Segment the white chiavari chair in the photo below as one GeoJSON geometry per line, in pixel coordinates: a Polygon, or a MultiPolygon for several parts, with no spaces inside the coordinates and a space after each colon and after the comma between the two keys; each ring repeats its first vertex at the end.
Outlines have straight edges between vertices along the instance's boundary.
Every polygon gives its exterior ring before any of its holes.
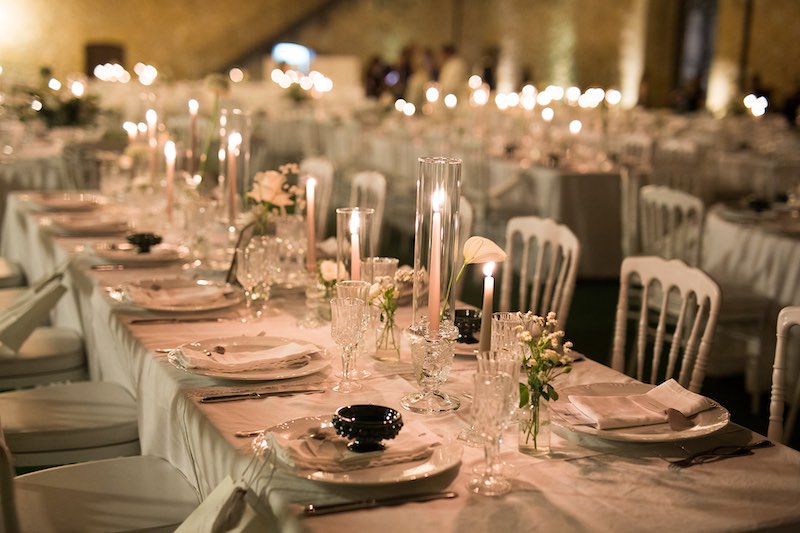
{"type": "Polygon", "coordinates": [[[299,165],[301,176],[314,176],[317,180],[316,194],[315,196],[317,223],[317,238],[322,240],[326,236],[326,232],[329,215],[330,205],[333,193],[334,183],[334,168],[332,163],[328,159],[321,157],[310,157],[302,160],[299,165]]]}
{"type": "MultiPolygon", "coordinates": [[[[644,254],[659,256],[666,259],[679,259],[697,268],[701,263],[702,239],[705,217],[704,203],[698,198],[685,192],[656,185],[647,185],[640,190],[640,214],[641,246],[644,254]]],[[[746,387],[751,396],[751,409],[753,413],[758,413],[761,388],[759,379],[761,360],[761,337],[770,302],[745,288],[725,283],[720,284],[723,300],[718,319],[717,332],[735,340],[743,352],[746,387]]],[[[713,360],[709,362],[712,371],[717,369],[713,360]]],[[[716,363],[723,363],[718,358],[716,363]]]]}
{"type": "Polygon", "coordinates": [[[562,328],[566,324],[576,281],[578,263],[580,255],[580,242],[569,228],[552,220],[531,216],[527,217],[514,217],[509,220],[506,227],[506,241],[505,250],[508,256],[502,266],[503,273],[499,311],[509,311],[512,304],[512,292],[514,275],[518,260],[520,277],[516,289],[516,295],[519,301],[518,310],[529,310],[543,316],[552,311],[556,313],[562,328]]]}
{"type": "Polygon", "coordinates": [[[612,367],[621,372],[627,371],[639,380],[654,384],[673,378],[683,386],[694,392],[700,392],[706,371],[706,367],[720,306],[720,292],[715,282],[701,270],[689,266],[679,260],[667,260],[659,257],[644,256],[624,258],[621,269],[619,299],[617,306],[612,355],[612,367]],[[634,320],[633,350],[629,353],[626,349],[628,337],[628,324],[632,311],[636,312],[634,320]],[[642,298],[629,298],[632,281],[641,286],[642,298]],[[655,310],[652,304],[653,300],[660,301],[660,306],[655,310]]]}
{"type": "Polygon", "coordinates": [[[2,518],[0,530],[6,533],[76,531],[86,532],[109,531],[174,531],[200,503],[199,496],[180,471],[161,458],[150,456],[127,457],[88,462],[42,470],[14,477],[14,456],[7,445],[0,426],[0,497],[2,501],[2,518]]]}
{"type": "Polygon", "coordinates": [[[787,402],[787,381],[787,355],[790,329],[794,326],[800,326],[800,306],[784,308],[779,314],[777,322],[777,340],[773,368],[768,433],[769,438],[778,442],[785,443],[789,442],[800,408],[800,375],[795,376],[791,400],[787,402]],[[784,410],[788,402],[789,412],[784,421],[784,410]]]}
{"type": "Polygon", "coordinates": [[[358,207],[370,208],[374,209],[373,221],[374,227],[372,234],[372,247],[373,253],[377,253],[380,248],[382,228],[385,208],[386,190],[386,178],[380,172],[374,171],[363,171],[354,175],[351,184],[349,206],[358,207]]]}

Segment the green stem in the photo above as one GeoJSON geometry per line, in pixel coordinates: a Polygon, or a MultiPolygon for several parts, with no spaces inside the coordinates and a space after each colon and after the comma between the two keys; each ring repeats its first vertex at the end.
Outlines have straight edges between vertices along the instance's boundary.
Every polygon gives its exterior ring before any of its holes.
{"type": "MultiPolygon", "coordinates": [[[[445,303],[442,307],[440,315],[440,320],[444,320],[444,316],[448,306],[449,299],[450,293],[454,284],[452,275],[449,280],[444,300],[445,303]]],[[[462,265],[455,279],[455,283],[458,283],[467,265],[466,260],[462,265]]]]}
{"type": "Polygon", "coordinates": [[[200,162],[198,170],[198,175],[203,176],[205,171],[208,157],[208,153],[216,127],[219,113],[220,103],[219,95],[215,94],[213,107],[208,125],[203,149],[200,155],[200,162]]]}

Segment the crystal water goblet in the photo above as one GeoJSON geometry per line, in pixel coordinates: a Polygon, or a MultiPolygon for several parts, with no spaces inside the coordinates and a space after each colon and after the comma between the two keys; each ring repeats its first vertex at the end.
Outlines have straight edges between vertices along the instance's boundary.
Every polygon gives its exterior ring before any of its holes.
{"type": "MultiPolygon", "coordinates": [[[[351,280],[343,280],[337,282],[335,286],[336,297],[355,298],[363,300],[369,311],[369,295],[371,283],[367,281],[351,280]]],[[[365,351],[364,349],[368,342],[366,331],[364,337],[359,341],[354,353],[354,358],[352,364],[352,378],[355,380],[365,379],[371,375],[367,370],[358,370],[358,358],[365,351]]]]}
{"type": "Polygon", "coordinates": [[[236,277],[244,289],[246,306],[248,311],[249,317],[242,318],[244,322],[260,319],[263,314],[266,303],[270,296],[272,283],[274,275],[274,254],[276,246],[274,239],[267,237],[253,238],[247,245],[237,248],[236,277]]]}
{"type": "Polygon", "coordinates": [[[497,496],[509,492],[511,488],[510,482],[503,476],[498,464],[498,442],[508,414],[511,401],[510,390],[514,384],[511,376],[503,372],[479,371],[474,377],[473,414],[476,426],[484,440],[484,449],[486,461],[486,467],[482,473],[471,479],[468,483],[468,488],[475,493],[488,496],[497,496]]]}
{"type": "MultiPolygon", "coordinates": [[[[509,411],[505,417],[505,427],[516,412],[519,401],[519,381],[521,362],[521,357],[515,352],[504,350],[494,350],[478,353],[476,359],[478,373],[504,373],[509,375],[514,382],[510,392],[509,411]]],[[[484,446],[484,440],[474,422],[471,427],[460,432],[458,438],[470,446],[475,447],[484,446]]],[[[497,444],[498,448],[503,438],[499,438],[497,444]]]]}
{"type": "Polygon", "coordinates": [[[360,390],[361,386],[358,382],[353,381],[352,372],[352,366],[358,341],[362,338],[367,326],[368,316],[368,310],[364,301],[357,298],[338,298],[331,299],[331,334],[334,341],[341,349],[342,374],[340,381],[331,389],[337,392],[348,393],[360,390]]]}

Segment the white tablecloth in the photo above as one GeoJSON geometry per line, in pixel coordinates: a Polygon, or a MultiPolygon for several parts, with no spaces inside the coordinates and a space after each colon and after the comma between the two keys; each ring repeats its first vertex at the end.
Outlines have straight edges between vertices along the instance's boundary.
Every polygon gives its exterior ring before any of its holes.
{"type": "MultiPolygon", "coordinates": [[[[567,433],[553,438],[553,454],[548,458],[533,458],[514,452],[515,438],[510,434],[502,457],[517,470],[512,493],[499,499],[472,495],[465,488],[473,467],[483,463],[482,451],[465,447],[460,470],[419,482],[364,488],[314,483],[280,471],[272,482],[273,501],[325,503],[406,491],[438,490],[447,487],[460,495],[456,499],[311,518],[302,522],[310,531],[441,531],[445,532],[550,530],[629,531],[673,531],[680,528],[696,531],[752,530],[800,525],[800,452],[781,446],[756,451],[753,456],[734,458],[674,472],[659,456],[683,456],[682,444],[689,450],[700,450],[721,442],[746,442],[760,437],[733,424],[717,435],[683,443],[659,444],[616,443],[567,433]]],[[[63,304],[80,310],[93,378],[120,382],[136,396],[140,406],[140,435],[143,453],[163,456],[183,471],[205,496],[228,474],[239,475],[248,461],[249,440],[234,438],[233,431],[263,428],[297,417],[330,413],[338,406],[359,402],[382,403],[399,409],[400,396],[417,388],[409,379],[408,351],[403,352],[404,364],[391,365],[368,359],[359,363],[374,374],[364,384],[364,391],[347,396],[333,393],[204,405],[197,400],[204,393],[248,385],[194,375],[175,368],[156,350],[207,337],[261,333],[294,337],[321,344],[335,353],[327,325],[313,330],[298,330],[295,324],[303,302],[289,297],[277,297],[272,305],[275,312],[259,323],[247,324],[234,320],[216,323],[130,325],[131,317],[151,315],[113,302],[102,287],[141,277],[180,273],[180,266],[153,271],[137,269],[102,273],[88,270],[89,255],[81,254],[71,271],[71,292],[63,304]]],[[[78,239],[54,239],[39,230],[37,217],[24,212],[24,202],[16,201],[7,217],[3,252],[29,266],[41,260],[45,270],[73,250],[78,239]]],[[[463,408],[451,415],[429,417],[401,411],[406,421],[420,422],[444,438],[451,438],[469,424],[469,402],[465,398],[463,408]]],[[[575,369],[555,386],[631,380],[588,359],[575,364],[575,369]]],[[[457,358],[445,390],[459,395],[469,391],[474,362],[467,358],[457,358]]],[[[297,380],[331,382],[330,371],[297,380]]],[[[71,318],[58,313],[56,323],[71,318]]]]}
{"type": "Polygon", "coordinates": [[[10,157],[5,157],[0,153],[0,221],[3,218],[6,206],[6,199],[10,192],[25,190],[51,190],[68,188],[70,184],[66,183],[67,175],[63,160],[61,157],[62,143],[42,143],[22,148],[10,157]]]}
{"type": "Polygon", "coordinates": [[[703,240],[702,268],[718,281],[733,283],[749,287],[758,294],[772,299],[781,306],[800,305],[800,234],[793,235],[769,231],[755,223],[740,223],[727,220],[720,215],[720,207],[709,210],[706,219],[703,240]]]}

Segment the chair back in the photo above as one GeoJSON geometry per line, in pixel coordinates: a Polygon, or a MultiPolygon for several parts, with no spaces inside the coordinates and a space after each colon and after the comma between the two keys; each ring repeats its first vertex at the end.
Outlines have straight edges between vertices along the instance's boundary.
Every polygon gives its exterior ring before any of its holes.
{"type": "Polygon", "coordinates": [[[685,192],[656,185],[647,185],[640,189],[640,224],[642,254],[659,256],[668,259],[679,259],[692,266],[700,266],[701,241],[704,221],[704,205],[700,199],[685,192]]]}
{"type": "Polygon", "coordinates": [[[386,194],[386,178],[380,172],[374,171],[363,171],[356,174],[353,178],[351,183],[350,200],[348,205],[354,207],[361,207],[374,209],[373,221],[374,229],[372,233],[372,250],[373,254],[377,254],[380,246],[380,238],[382,229],[386,194]]]}
{"type": "Polygon", "coordinates": [[[301,176],[312,176],[316,178],[317,182],[315,193],[315,203],[317,222],[317,239],[322,240],[326,237],[326,232],[330,206],[333,191],[334,171],[333,164],[327,159],[323,157],[313,157],[304,159],[299,163],[301,176]]]}
{"type": "Polygon", "coordinates": [[[0,533],[18,533],[19,527],[14,494],[14,478],[15,474],[13,457],[9,448],[6,443],[1,424],[0,425],[0,504],[2,504],[2,513],[0,523],[0,533]]]}
{"type": "Polygon", "coordinates": [[[703,174],[704,162],[703,155],[697,144],[689,140],[668,138],[659,140],[656,142],[653,154],[653,183],[684,191],[702,198],[704,191],[703,174]]]}
{"type": "Polygon", "coordinates": [[[795,376],[792,398],[789,403],[790,409],[784,424],[784,411],[787,399],[786,380],[788,338],[791,327],[800,324],[800,306],[784,308],[779,314],[777,322],[777,340],[773,368],[768,433],[768,437],[772,440],[783,443],[789,442],[800,406],[800,375],[795,376]]]}
{"type": "Polygon", "coordinates": [[[639,207],[640,190],[646,177],[639,168],[628,164],[621,164],[620,169],[621,230],[622,228],[621,247],[623,257],[641,254],[641,247],[639,207]]]}
{"type": "Polygon", "coordinates": [[[654,384],[673,378],[693,392],[699,392],[704,379],[708,357],[719,313],[721,297],[719,287],[706,273],[679,260],[668,260],[658,257],[628,257],[622,262],[613,344],[612,368],[621,372],[627,371],[639,380],[654,384]],[[633,345],[630,351],[626,350],[628,319],[633,314],[633,345]]]}
{"type": "Polygon", "coordinates": [[[517,294],[519,298],[519,310],[529,310],[543,316],[552,311],[556,313],[562,328],[566,324],[576,281],[578,263],[580,255],[580,244],[577,238],[569,228],[552,220],[532,216],[511,218],[506,225],[506,252],[508,256],[502,267],[503,272],[499,310],[504,311],[511,310],[513,279],[518,264],[520,276],[517,286],[517,294]]]}

